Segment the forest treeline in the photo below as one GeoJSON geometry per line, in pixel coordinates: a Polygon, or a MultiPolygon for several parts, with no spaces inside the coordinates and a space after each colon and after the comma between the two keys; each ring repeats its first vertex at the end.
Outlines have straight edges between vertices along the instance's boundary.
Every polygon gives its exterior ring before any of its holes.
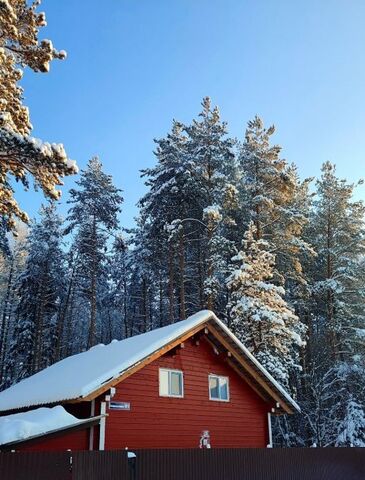
{"type": "Polygon", "coordinates": [[[223,320],[263,364],[291,393],[301,405],[302,414],[277,420],[275,426],[276,445],[285,446],[365,445],[365,259],[364,203],[353,198],[357,185],[337,177],[335,166],[328,162],[323,164],[320,178],[301,180],[295,165],[287,163],[281,156],[281,148],[273,143],[274,127],[266,128],[259,116],[248,122],[243,140],[231,138],[217,108],[212,106],[209,98],[203,98],[201,114],[189,124],[173,121],[171,130],[165,137],[155,140],[155,165],[141,172],[148,190],[139,203],[139,214],[133,229],[124,229],[119,220],[123,202],[122,193],[98,158],[92,158],[70,191],[67,218],[60,218],[55,201],[43,206],[38,217],[27,229],[19,225],[18,236],[10,239],[4,225],[1,231],[0,306],[0,385],[4,388],[67,356],[80,352],[98,343],[121,339],[178,321],[202,309],[211,309],[223,320]]]}

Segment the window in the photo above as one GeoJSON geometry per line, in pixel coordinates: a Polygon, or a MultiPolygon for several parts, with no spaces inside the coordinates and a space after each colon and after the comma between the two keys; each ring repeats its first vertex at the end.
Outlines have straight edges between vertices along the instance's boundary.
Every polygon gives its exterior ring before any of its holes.
{"type": "Polygon", "coordinates": [[[210,400],[225,401],[229,401],[229,384],[228,377],[219,376],[215,375],[209,375],[209,396],[210,400]]]}
{"type": "Polygon", "coordinates": [[[182,398],[183,396],[183,372],[176,370],[172,370],[159,368],[159,392],[160,396],[164,396],[182,398]]]}

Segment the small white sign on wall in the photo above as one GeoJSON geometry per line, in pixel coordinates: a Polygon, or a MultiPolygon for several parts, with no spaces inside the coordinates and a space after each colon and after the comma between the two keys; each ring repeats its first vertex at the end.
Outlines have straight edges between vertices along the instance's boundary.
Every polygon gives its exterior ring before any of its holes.
{"type": "Polygon", "coordinates": [[[110,401],[109,405],[109,409],[122,410],[129,410],[131,409],[131,405],[130,402],[126,402],[110,401]]]}

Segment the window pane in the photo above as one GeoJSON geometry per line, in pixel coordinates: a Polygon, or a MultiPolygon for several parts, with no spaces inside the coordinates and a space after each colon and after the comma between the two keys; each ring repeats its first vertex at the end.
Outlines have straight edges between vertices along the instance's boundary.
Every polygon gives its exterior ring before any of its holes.
{"type": "Polygon", "coordinates": [[[224,400],[228,400],[228,383],[226,378],[220,377],[220,383],[219,381],[220,387],[220,399],[224,400]]]}
{"type": "Polygon", "coordinates": [[[169,372],[165,370],[161,370],[159,371],[160,395],[166,395],[166,397],[169,393],[168,383],[169,377],[169,372]]]}
{"type": "Polygon", "coordinates": [[[182,394],[182,374],[178,372],[170,372],[170,394],[172,395],[176,395],[181,396],[182,394]]]}
{"type": "Polygon", "coordinates": [[[215,399],[219,399],[219,382],[218,377],[214,377],[210,376],[209,379],[210,397],[215,399]]]}

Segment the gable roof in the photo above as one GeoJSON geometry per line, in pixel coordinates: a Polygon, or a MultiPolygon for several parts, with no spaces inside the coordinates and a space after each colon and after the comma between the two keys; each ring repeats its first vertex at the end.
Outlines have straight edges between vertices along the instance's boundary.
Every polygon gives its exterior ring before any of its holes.
{"type": "Polygon", "coordinates": [[[142,334],[119,341],[114,340],[108,345],[96,345],[87,351],[64,359],[41,371],[0,393],[0,411],[9,411],[43,405],[90,400],[105,392],[128,376],[202,330],[206,332],[208,340],[215,344],[221,352],[228,355],[227,360],[234,369],[267,401],[276,404],[278,413],[283,412],[291,413],[301,410],[296,403],[223,323],[211,311],[203,310],[183,321],[142,334]]]}

